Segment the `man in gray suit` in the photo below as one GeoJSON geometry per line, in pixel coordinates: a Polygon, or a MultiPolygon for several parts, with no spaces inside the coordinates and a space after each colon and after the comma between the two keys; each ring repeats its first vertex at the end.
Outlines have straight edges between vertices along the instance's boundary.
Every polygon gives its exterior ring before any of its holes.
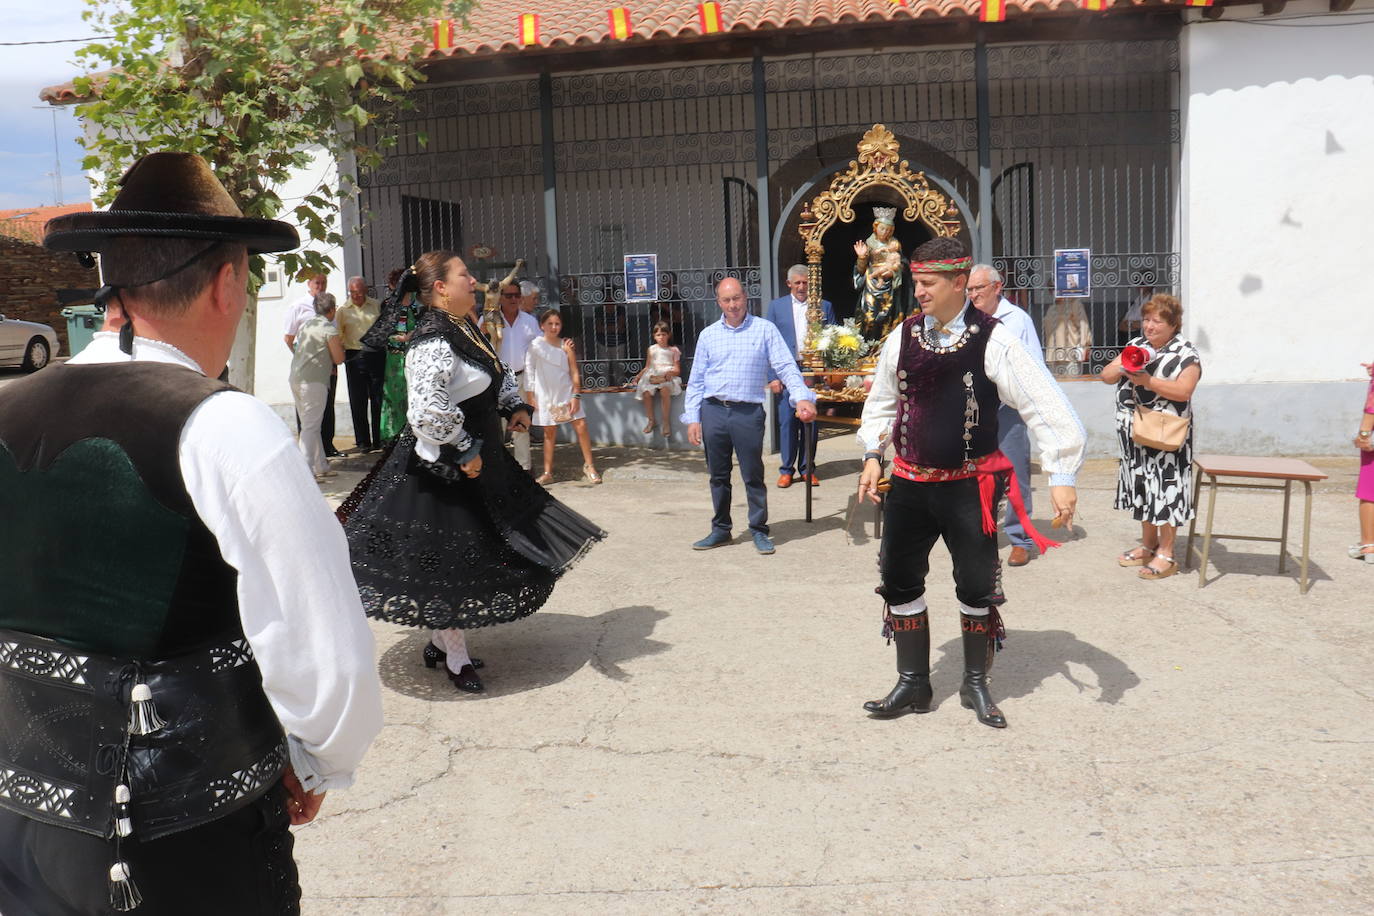
{"type": "MultiPolygon", "coordinates": [[[[807,331],[807,300],[809,273],[806,265],[798,264],[789,268],[787,275],[789,294],[770,301],[764,317],[777,327],[796,360],[804,344],[807,331]]],[[[808,479],[812,487],[819,484],[813,468],[805,466],[805,450],[802,437],[804,432],[810,432],[813,455],[817,432],[814,424],[803,424],[795,416],[796,405],[788,397],[778,411],[781,446],[780,476],[777,482],[779,488],[789,487],[797,475],[808,479]]],[[[835,324],[836,320],[831,303],[821,299],[822,324],[835,324]]],[[[770,373],[769,389],[775,394],[783,395],[783,384],[770,373]]]]}

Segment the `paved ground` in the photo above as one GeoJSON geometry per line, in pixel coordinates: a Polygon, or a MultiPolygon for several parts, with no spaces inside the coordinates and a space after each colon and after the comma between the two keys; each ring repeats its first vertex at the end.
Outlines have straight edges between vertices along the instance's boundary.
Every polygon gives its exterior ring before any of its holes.
{"type": "MultiPolygon", "coordinates": [[[[769,490],[778,554],[761,558],[747,541],[701,554],[688,545],[708,530],[709,500],[700,457],[627,450],[602,451],[606,485],[556,482],[553,492],[612,532],[532,619],[473,635],[490,693],[464,697],[420,664],[421,634],[375,624],[388,721],[353,790],[332,794],[319,821],[297,832],[307,913],[382,916],[459,913],[963,913],[1367,913],[1374,909],[1369,668],[1374,655],[1370,600],[1374,569],[1344,556],[1355,536],[1354,459],[1318,462],[1334,476],[1316,495],[1312,592],[1300,598],[1293,572],[1275,572],[1276,546],[1222,542],[1205,590],[1191,574],[1145,583],[1113,560],[1134,538],[1133,522],[1111,508],[1114,464],[1096,462],[1083,477],[1081,526],[1061,549],[1007,575],[1009,642],[993,671],[994,693],[1012,726],[1003,732],[981,726],[958,704],[958,625],[946,554],[937,547],[931,593],[937,709],[891,722],[868,720],[859,707],[893,682],[893,650],[881,641],[870,519],[843,524],[858,469],[848,437],[822,443],[816,522],[801,522],[801,489],[769,490]]],[[[1279,498],[1269,494],[1222,494],[1225,530],[1277,526],[1279,498]]],[[[559,452],[559,470],[574,474],[575,456],[559,452]]]]}

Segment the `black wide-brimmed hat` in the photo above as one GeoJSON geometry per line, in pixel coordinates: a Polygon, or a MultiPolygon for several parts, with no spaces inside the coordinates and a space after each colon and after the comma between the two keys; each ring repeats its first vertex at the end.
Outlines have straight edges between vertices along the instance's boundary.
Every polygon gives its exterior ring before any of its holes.
{"type": "MultiPolygon", "coordinates": [[[[44,245],[53,251],[106,252],[116,241],[130,238],[204,240],[209,244],[229,242],[245,245],[251,254],[291,250],[300,245],[298,233],[290,224],[276,220],[245,217],[202,157],[177,151],[147,154],[132,165],[120,180],[120,190],[108,210],[67,214],[46,223],[44,245]]],[[[110,276],[106,270],[105,283],[120,287],[140,286],[162,278],[147,275],[147,268],[132,262],[118,266],[119,276],[110,276]]]]}

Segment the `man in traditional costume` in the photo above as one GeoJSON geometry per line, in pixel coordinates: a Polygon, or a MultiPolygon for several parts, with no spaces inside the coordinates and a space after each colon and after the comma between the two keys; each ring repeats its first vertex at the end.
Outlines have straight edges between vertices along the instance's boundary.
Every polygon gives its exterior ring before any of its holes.
{"type": "Polygon", "coordinates": [[[891,445],[896,453],[885,503],[878,593],[886,600],[884,633],[897,643],[898,682],[885,699],[863,704],[871,715],[882,718],[929,711],[931,702],[928,613],[924,597],[929,551],[942,536],[951,554],[961,622],[964,662],[961,702],[984,724],[1002,729],[1008,723],[988,693],[988,668],[1005,635],[997,608],[1004,603],[995,534],[999,494],[1008,493],[1025,529],[1041,552],[1055,544],[1041,536],[1026,517],[1010,461],[998,450],[998,402],[1016,408],[1042,449],[1041,465],[1049,475],[1056,525],[1070,523],[1076,506],[1075,476],[1084,459],[1086,432],[1058,384],[1005,326],[967,302],[966,289],[972,263],[962,242],[941,237],[919,246],[910,256],[914,291],[923,312],[906,319],[887,339],[881,351],[858,437],[865,450],[858,497],[878,503],[885,451],[891,445]]]}
{"type": "Polygon", "coordinates": [[[283,914],[299,912],[299,888],[289,827],[313,819],[328,789],[345,787],[382,721],[373,645],[351,574],[346,542],[282,421],[263,403],[219,381],[247,301],[248,254],[295,248],[298,234],[284,222],[245,218],[203,160],[187,153],[154,153],[131,166],[109,211],[63,216],[48,223],[45,245],[60,251],[100,252],[105,285],[97,296],[120,315],[119,331],[102,331],[82,354],[0,391],[0,678],[0,911],[7,916],[71,916],[133,910],[148,914],[283,914]]]}

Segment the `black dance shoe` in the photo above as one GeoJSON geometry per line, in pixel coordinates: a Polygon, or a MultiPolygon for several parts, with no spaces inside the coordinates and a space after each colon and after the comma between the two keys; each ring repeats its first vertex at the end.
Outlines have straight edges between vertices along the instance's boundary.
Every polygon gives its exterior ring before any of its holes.
{"type": "MultiPolygon", "coordinates": [[[[431,642],[426,644],[423,650],[422,656],[425,667],[430,669],[434,669],[438,663],[446,660],[446,653],[436,647],[431,642]]],[[[479,658],[471,657],[470,662],[473,668],[480,669],[484,667],[484,661],[479,658]]]]}
{"type": "Polygon", "coordinates": [[[447,676],[457,689],[463,692],[477,694],[485,691],[485,687],[477,674],[473,665],[464,665],[457,674],[446,668],[447,676]]]}

